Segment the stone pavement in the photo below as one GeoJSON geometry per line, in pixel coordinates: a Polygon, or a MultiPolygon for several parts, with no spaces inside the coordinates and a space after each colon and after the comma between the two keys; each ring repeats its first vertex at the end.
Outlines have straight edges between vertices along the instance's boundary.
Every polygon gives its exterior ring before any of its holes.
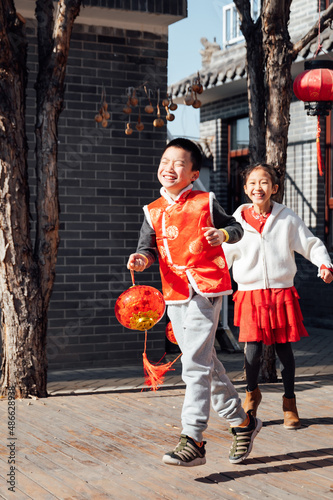
{"type": "MultiPolygon", "coordinates": [[[[89,394],[95,393],[137,391],[147,387],[144,382],[143,365],[84,369],[69,371],[48,371],[48,392],[50,396],[61,395],[89,394]]],[[[313,327],[307,327],[310,336],[301,340],[293,345],[296,364],[296,385],[306,380],[308,382],[329,379],[333,381],[333,330],[313,327]]],[[[219,359],[222,361],[230,378],[237,386],[244,384],[243,373],[243,352],[228,352],[217,349],[219,359]]],[[[183,387],[181,376],[181,363],[179,359],[173,366],[174,370],[167,373],[162,388],[183,387]]],[[[175,355],[167,355],[166,360],[174,359],[175,355]]]]}

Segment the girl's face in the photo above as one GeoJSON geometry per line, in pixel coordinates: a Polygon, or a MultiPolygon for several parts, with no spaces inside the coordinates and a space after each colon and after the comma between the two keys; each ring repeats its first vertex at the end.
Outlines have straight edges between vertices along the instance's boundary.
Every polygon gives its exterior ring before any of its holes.
{"type": "Polygon", "coordinates": [[[271,202],[270,201],[271,196],[277,192],[278,188],[277,184],[273,185],[271,177],[264,169],[259,167],[254,169],[248,177],[244,189],[246,194],[250,199],[256,208],[263,212],[269,210],[271,202]]]}

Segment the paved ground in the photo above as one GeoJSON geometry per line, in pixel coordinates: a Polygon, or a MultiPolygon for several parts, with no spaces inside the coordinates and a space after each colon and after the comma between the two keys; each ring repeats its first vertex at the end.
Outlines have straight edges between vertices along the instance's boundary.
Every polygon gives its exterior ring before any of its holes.
{"type": "MultiPolygon", "coordinates": [[[[145,387],[142,364],[137,366],[130,366],[109,368],[66,371],[51,371],[48,375],[48,391],[50,395],[93,393],[99,392],[139,390],[145,387]]],[[[301,381],[305,376],[308,380],[315,379],[324,380],[326,376],[333,375],[333,331],[326,329],[308,327],[309,337],[304,338],[293,346],[296,362],[296,373],[297,381],[301,381]]],[[[243,352],[231,353],[218,350],[218,356],[224,365],[231,380],[240,384],[243,380],[243,352]]],[[[170,371],[166,376],[163,387],[166,388],[183,386],[181,375],[181,364],[179,359],[174,366],[174,371],[170,371]]],[[[173,359],[170,355],[166,360],[173,359]]]]}
{"type": "MultiPolygon", "coordinates": [[[[141,391],[143,384],[143,366],[108,369],[49,373],[49,398],[41,399],[15,400],[15,427],[9,417],[13,412],[13,403],[0,399],[0,499],[11,500],[143,500],[301,500],[333,500],[333,455],[332,436],[333,414],[333,352],[331,331],[310,328],[311,336],[295,345],[297,369],[296,392],[302,427],[296,432],[283,429],[282,384],[261,384],[263,399],[257,415],[263,420],[263,428],[256,439],[250,457],[240,465],[229,464],[228,456],[231,440],[227,423],[212,410],[206,435],[207,462],[204,466],[189,468],[165,466],[161,460],[164,453],[174,448],[180,434],[180,414],[185,392],[180,376],[180,363],[177,362],[175,372],[167,377],[164,388],[155,392],[149,390],[141,391]]],[[[220,356],[242,397],[244,393],[243,366],[243,353],[231,354],[219,352],[220,356]]]]}

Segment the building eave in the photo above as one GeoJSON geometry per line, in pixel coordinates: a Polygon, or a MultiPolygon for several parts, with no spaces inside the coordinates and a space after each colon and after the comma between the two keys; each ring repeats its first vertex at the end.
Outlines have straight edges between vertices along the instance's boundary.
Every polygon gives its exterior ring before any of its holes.
{"type": "MultiPolygon", "coordinates": [[[[133,10],[119,9],[96,6],[82,6],[76,22],[80,24],[87,24],[93,26],[116,27],[114,28],[130,29],[160,33],[167,33],[168,26],[186,17],[186,12],[183,14],[177,14],[161,13],[133,10]]],[[[35,19],[35,10],[36,0],[16,0],[15,5],[17,11],[26,19],[35,19]]]]}
{"type": "MultiPolygon", "coordinates": [[[[211,64],[204,66],[199,72],[204,91],[199,97],[202,104],[210,103],[222,99],[241,94],[246,92],[246,76],[245,43],[228,49],[216,51],[213,55],[211,64]]],[[[185,95],[192,83],[193,79],[197,77],[197,72],[169,85],[168,92],[173,95],[174,102],[182,104],[185,95]]],[[[319,43],[315,40],[301,51],[292,66],[292,77],[294,77],[303,70],[304,61],[313,58],[319,43]]],[[[321,43],[325,52],[331,52],[333,49],[333,34],[330,30],[326,30],[322,35],[321,43]]],[[[324,53],[316,57],[319,59],[324,59],[328,56],[324,53]]]]}

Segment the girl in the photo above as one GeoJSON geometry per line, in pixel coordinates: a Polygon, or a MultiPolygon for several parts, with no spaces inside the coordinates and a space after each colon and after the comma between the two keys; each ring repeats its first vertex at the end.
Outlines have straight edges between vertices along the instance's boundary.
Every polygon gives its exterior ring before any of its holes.
{"type": "Polygon", "coordinates": [[[243,406],[245,411],[252,410],[254,417],[262,397],[258,384],[262,344],[274,346],[283,368],[281,372],[285,392],[283,398],[284,425],[285,429],[296,429],[300,427],[294,391],[295,363],[291,343],[308,334],[303,324],[303,318],[298,301],[299,297],[292,281],[297,271],[293,252],[298,252],[319,268],[319,275],[325,283],[331,283],[333,279],[332,263],[323,243],[311,233],[302,220],[291,210],[284,205],[274,202],[271,197],[277,193],[279,187],[275,169],[267,164],[258,164],[248,167],[244,173],[244,191],[253,203],[241,205],[233,215],[244,229],[244,236],[240,241],[232,245],[222,244],[229,267],[233,266],[233,276],[238,285],[238,290],[234,295],[235,308],[234,313],[235,325],[240,327],[239,342],[245,342],[245,368],[247,381],[246,398],[243,406]]]}

